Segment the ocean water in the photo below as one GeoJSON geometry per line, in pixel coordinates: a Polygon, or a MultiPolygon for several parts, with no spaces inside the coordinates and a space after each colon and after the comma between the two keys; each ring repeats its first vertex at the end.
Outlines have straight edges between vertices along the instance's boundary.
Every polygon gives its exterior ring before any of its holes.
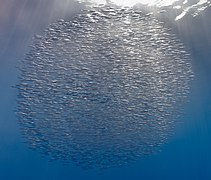
{"type": "Polygon", "coordinates": [[[17,179],[61,180],[72,179],[76,180],[91,179],[162,179],[207,180],[211,179],[210,169],[211,151],[211,60],[211,37],[210,2],[205,0],[187,1],[152,1],[148,3],[144,1],[87,1],[79,2],[71,0],[53,1],[13,0],[9,1],[1,0],[0,13],[0,159],[0,178],[4,180],[17,179]]]}

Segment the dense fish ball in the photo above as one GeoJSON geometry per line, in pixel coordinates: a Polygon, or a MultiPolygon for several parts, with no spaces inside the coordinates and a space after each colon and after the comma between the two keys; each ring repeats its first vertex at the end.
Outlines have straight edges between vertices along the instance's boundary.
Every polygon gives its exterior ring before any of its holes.
{"type": "Polygon", "coordinates": [[[55,159],[71,160],[83,168],[108,168],[123,165],[159,150],[161,145],[166,142],[175,125],[178,116],[182,109],[180,105],[187,95],[192,74],[189,55],[185,50],[181,42],[155,18],[147,14],[127,8],[119,8],[107,6],[101,6],[85,11],[69,22],[61,20],[48,26],[42,36],[35,36],[31,49],[23,61],[21,78],[19,86],[18,105],[18,114],[23,134],[33,148],[39,149],[44,153],[55,159]]]}

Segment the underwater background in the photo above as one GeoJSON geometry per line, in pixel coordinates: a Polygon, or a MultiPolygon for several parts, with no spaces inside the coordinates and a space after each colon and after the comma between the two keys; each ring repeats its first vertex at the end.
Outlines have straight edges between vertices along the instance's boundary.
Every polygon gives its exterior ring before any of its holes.
{"type": "MultiPolygon", "coordinates": [[[[87,1],[79,2],[71,0],[46,0],[42,1],[26,0],[0,0],[0,119],[0,178],[5,180],[16,179],[44,179],[60,180],[72,179],[76,180],[91,179],[160,179],[208,180],[211,179],[211,167],[210,163],[211,159],[211,85],[211,16],[210,1],[203,0],[185,1],[142,1],[87,1]],[[185,101],[180,103],[180,96],[170,91],[176,106],[180,107],[180,113],[169,134],[164,142],[161,137],[162,142],[159,146],[159,150],[154,153],[145,153],[148,155],[139,158],[135,156],[135,161],[127,163],[126,165],[113,167],[102,169],[85,169],[78,165],[77,159],[81,156],[76,153],[76,161],[71,160],[67,162],[63,159],[52,158],[50,153],[42,150],[43,146],[36,145],[32,148],[30,139],[34,141],[36,138],[40,138],[39,134],[29,134],[24,132],[32,130],[22,122],[19,114],[24,112],[17,108],[22,90],[16,87],[23,78],[22,71],[24,70],[22,62],[27,62],[27,55],[32,49],[34,37],[38,38],[43,37],[47,27],[61,19],[65,22],[71,21],[76,17],[80,15],[84,9],[93,9],[93,7],[105,3],[112,3],[112,6],[133,6],[153,18],[149,18],[149,22],[154,22],[154,17],[159,20],[155,24],[160,28],[162,27],[170,30],[179,41],[171,47],[172,51],[167,50],[166,53],[171,55],[178,47],[178,43],[183,43],[181,53],[188,54],[188,63],[182,58],[182,66],[186,66],[178,70],[170,67],[170,73],[177,72],[176,77],[184,83],[182,87],[178,87],[186,90],[185,85],[188,85],[185,101]],[[185,78],[181,75],[187,75],[185,78]]],[[[76,136],[81,132],[79,127],[79,131],[72,131],[76,137],[76,144],[87,140],[76,136]]],[[[77,111],[73,113],[76,117],[77,112],[84,114],[79,110],[88,104],[82,104],[81,99],[75,98],[80,102],[77,111]]],[[[108,77],[105,82],[112,84],[112,79],[118,80],[117,76],[112,76],[111,81],[108,77]]],[[[108,100],[96,98],[98,101],[92,100],[96,103],[101,103],[108,100]]],[[[95,115],[98,117],[101,111],[100,110],[93,114],[89,112],[87,116],[95,115]]],[[[95,149],[93,146],[92,152],[87,151],[95,158],[95,149]]],[[[147,129],[147,134],[146,139],[149,140],[150,134],[150,129],[147,129]]],[[[167,47],[171,45],[167,43],[171,38],[164,39],[167,47]]],[[[61,149],[60,156],[65,155],[65,149],[61,149]]],[[[65,140],[61,140],[62,144],[61,148],[65,147],[65,140]]],[[[120,101],[125,100],[124,96],[120,94],[120,101]]],[[[49,132],[47,123],[43,128],[49,132]]],[[[127,80],[131,86],[135,86],[133,82],[127,80]]],[[[101,45],[96,46],[92,44],[92,48],[101,47],[101,45]]],[[[60,44],[53,44],[58,49],[60,44]]],[[[150,97],[146,92],[145,95],[146,99],[150,97]]],[[[119,113],[122,109],[114,109],[119,113]]],[[[108,157],[112,160],[112,152],[108,157]]],[[[27,116],[27,122],[32,122],[27,116]]],[[[28,73],[34,70],[29,68],[28,73]]],[[[153,145],[157,144],[151,139],[153,145]]],[[[103,157],[97,157],[100,159],[107,159],[103,157]]],[[[150,55],[149,50],[145,54],[150,55]]],[[[146,91],[153,87],[146,83],[150,88],[146,91]]],[[[175,92],[183,92],[181,89],[175,92]]],[[[56,110],[56,104],[52,105],[56,110]]],[[[160,84],[155,82],[156,87],[160,84]]],[[[171,121],[168,116],[167,122],[171,121]]],[[[77,149],[82,152],[83,148],[77,149]]],[[[78,127],[81,123],[74,125],[78,127]]],[[[134,151],[132,147],[129,152],[134,151]]],[[[85,164],[86,160],[80,163],[85,164]]],[[[152,59],[157,59],[153,55],[152,59]]],[[[42,89],[45,84],[41,84],[42,89]]],[[[103,96],[103,98],[108,98],[108,96],[103,96]]],[[[26,102],[30,105],[30,100],[26,102]]],[[[148,105],[145,110],[149,110],[148,105]]],[[[90,157],[86,153],[85,157],[90,157]]],[[[114,116],[119,117],[118,113],[114,116]]],[[[77,67],[81,69],[82,65],[77,67]]],[[[105,152],[101,155],[107,155],[105,152]]],[[[82,19],[82,23],[86,20],[82,19]]],[[[100,26],[95,29],[102,28],[100,26]]],[[[66,46],[66,42],[62,45],[66,46]]],[[[33,58],[29,59],[33,62],[33,58]]],[[[153,77],[158,78],[154,74],[153,77]]],[[[99,164],[95,162],[95,166],[99,164]]]]}

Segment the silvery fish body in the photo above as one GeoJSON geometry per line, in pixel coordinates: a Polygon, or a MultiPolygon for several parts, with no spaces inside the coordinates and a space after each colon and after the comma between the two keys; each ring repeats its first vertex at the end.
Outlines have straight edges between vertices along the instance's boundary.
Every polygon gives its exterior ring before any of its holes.
{"type": "Polygon", "coordinates": [[[23,134],[33,148],[40,149],[54,159],[73,160],[80,166],[86,168],[104,168],[120,166],[139,159],[144,156],[158,151],[161,145],[165,143],[172,132],[182,110],[182,105],[188,93],[191,79],[193,74],[191,69],[190,56],[176,36],[151,15],[136,11],[131,8],[118,8],[105,5],[88,10],[68,22],[61,20],[48,26],[43,35],[35,36],[31,50],[23,61],[21,78],[19,86],[18,107],[18,115],[23,134]]]}

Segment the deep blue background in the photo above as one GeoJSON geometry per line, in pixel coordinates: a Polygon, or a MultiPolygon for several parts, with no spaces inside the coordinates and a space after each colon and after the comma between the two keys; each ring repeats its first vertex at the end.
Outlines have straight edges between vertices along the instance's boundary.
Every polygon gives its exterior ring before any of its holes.
{"type": "Polygon", "coordinates": [[[17,68],[21,60],[27,52],[32,38],[34,34],[41,34],[47,25],[61,18],[65,19],[69,19],[76,14],[80,13],[80,10],[84,8],[82,4],[75,3],[70,1],[62,0],[58,1],[54,0],[0,0],[0,180],[28,179],[47,180],[62,180],[71,179],[75,180],[92,179],[141,179],[152,180],[156,179],[169,180],[210,180],[211,178],[211,17],[211,11],[209,8],[200,15],[195,18],[188,16],[178,22],[175,22],[167,16],[159,17],[166,22],[166,25],[172,27],[190,51],[192,56],[192,64],[195,76],[194,80],[192,84],[188,103],[184,106],[185,112],[181,118],[182,124],[178,125],[175,131],[175,135],[162,147],[162,151],[158,154],[147,157],[129,166],[122,168],[111,169],[104,171],[84,171],[72,164],[66,165],[58,161],[50,162],[48,157],[44,157],[37,151],[30,150],[24,142],[24,140],[21,136],[19,125],[14,113],[16,102],[17,89],[11,87],[18,82],[19,72],[17,68]]]}

